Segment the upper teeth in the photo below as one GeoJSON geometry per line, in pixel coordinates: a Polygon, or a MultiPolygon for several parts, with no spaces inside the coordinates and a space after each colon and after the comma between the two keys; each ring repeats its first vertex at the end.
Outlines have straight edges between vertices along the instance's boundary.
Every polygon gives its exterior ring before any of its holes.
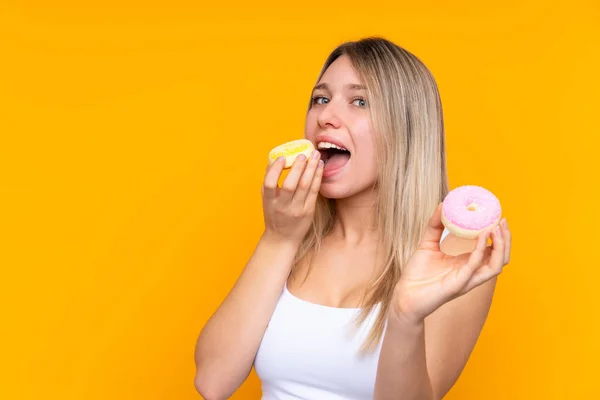
{"type": "Polygon", "coordinates": [[[348,150],[342,147],[341,147],[329,142],[319,142],[318,145],[318,149],[324,149],[333,148],[345,151],[349,151],[348,150]]]}

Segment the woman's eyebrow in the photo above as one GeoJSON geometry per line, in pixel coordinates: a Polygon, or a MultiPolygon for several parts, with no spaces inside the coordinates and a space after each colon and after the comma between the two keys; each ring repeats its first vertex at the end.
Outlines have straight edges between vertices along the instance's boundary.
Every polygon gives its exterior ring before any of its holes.
{"type": "MultiPolygon", "coordinates": [[[[348,84],[344,86],[351,90],[366,90],[366,86],[359,84],[348,84]]],[[[325,83],[321,83],[314,86],[313,91],[322,89],[329,90],[329,86],[325,83]]]]}
{"type": "Polygon", "coordinates": [[[328,85],[325,83],[321,83],[316,85],[315,85],[313,89],[313,92],[317,90],[323,89],[328,90],[328,85]]]}
{"type": "Polygon", "coordinates": [[[358,84],[350,84],[346,85],[346,87],[351,90],[366,90],[366,87],[364,85],[358,84]]]}

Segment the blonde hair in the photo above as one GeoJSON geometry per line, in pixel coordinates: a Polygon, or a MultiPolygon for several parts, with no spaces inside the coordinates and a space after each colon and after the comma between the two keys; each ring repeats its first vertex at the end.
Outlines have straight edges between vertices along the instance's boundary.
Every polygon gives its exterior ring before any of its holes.
{"type": "MultiPolygon", "coordinates": [[[[391,299],[403,267],[416,249],[429,219],[436,206],[442,201],[448,190],[445,149],[445,140],[441,102],[436,82],[427,67],[415,56],[406,50],[383,38],[372,37],[342,44],[331,52],[320,73],[317,82],[332,63],[342,55],[349,57],[353,66],[366,88],[371,120],[374,134],[378,169],[376,212],[379,242],[383,249],[384,263],[381,274],[371,282],[363,301],[357,324],[362,324],[376,305],[381,304],[381,308],[363,346],[362,351],[374,349],[382,337],[391,299]]],[[[334,200],[319,196],[312,226],[303,241],[296,256],[295,265],[306,256],[312,257],[319,249],[323,239],[333,228],[336,216],[334,200]]]]}

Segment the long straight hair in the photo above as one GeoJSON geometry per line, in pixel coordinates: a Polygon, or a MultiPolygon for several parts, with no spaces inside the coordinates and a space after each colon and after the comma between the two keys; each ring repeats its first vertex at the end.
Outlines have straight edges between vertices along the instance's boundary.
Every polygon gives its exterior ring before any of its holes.
{"type": "MultiPolygon", "coordinates": [[[[374,134],[377,163],[379,174],[375,185],[377,194],[376,209],[379,247],[383,249],[384,263],[380,273],[370,284],[365,294],[357,321],[357,326],[361,325],[376,306],[381,305],[381,309],[362,347],[362,351],[373,350],[382,338],[389,308],[395,286],[401,275],[403,267],[417,248],[432,213],[448,192],[443,116],[440,95],[435,81],[430,71],[415,55],[383,38],[371,37],[342,44],[333,50],[326,60],[318,77],[317,83],[329,66],[342,55],[348,56],[353,66],[366,88],[372,126],[374,134]]],[[[325,236],[332,231],[336,216],[335,201],[319,195],[311,229],[304,238],[297,254],[292,272],[303,257],[309,257],[309,272],[313,255],[318,251],[325,236]]]]}

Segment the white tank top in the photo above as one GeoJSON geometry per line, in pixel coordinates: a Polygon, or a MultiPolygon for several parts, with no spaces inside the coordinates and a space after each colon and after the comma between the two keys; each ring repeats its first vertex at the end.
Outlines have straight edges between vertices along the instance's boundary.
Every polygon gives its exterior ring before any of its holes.
{"type": "MultiPolygon", "coordinates": [[[[364,323],[355,331],[354,317],[360,312],[360,308],[342,308],[330,307],[309,302],[296,297],[290,293],[285,285],[257,352],[254,363],[255,370],[262,383],[262,400],[371,400],[373,396],[377,368],[381,346],[381,341],[374,352],[362,355],[358,352],[380,310],[380,306],[375,307],[364,323]]],[[[445,230],[442,239],[448,234],[445,230]]]]}
{"type": "Polygon", "coordinates": [[[254,363],[255,369],[262,383],[263,400],[352,400],[372,399],[380,345],[372,355],[361,359],[358,351],[379,310],[378,305],[365,322],[353,336],[354,318],[360,310],[356,308],[338,308],[319,305],[302,300],[292,295],[285,286],[258,350],[254,363]]]}

